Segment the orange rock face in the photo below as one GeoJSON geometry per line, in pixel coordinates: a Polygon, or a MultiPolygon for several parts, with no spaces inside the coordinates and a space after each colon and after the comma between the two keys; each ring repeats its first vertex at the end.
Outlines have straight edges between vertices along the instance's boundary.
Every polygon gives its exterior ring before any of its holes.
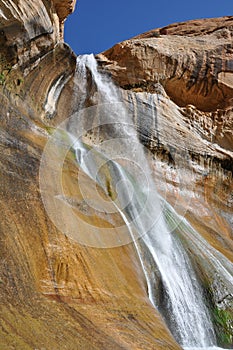
{"type": "MultiPolygon", "coordinates": [[[[204,238],[231,261],[233,260],[232,201],[233,181],[232,183],[233,163],[233,60],[232,28],[233,16],[214,19],[198,20],[175,24],[148,32],[118,44],[98,56],[101,67],[108,71],[122,90],[122,98],[130,105],[141,142],[152,152],[154,158],[151,162],[154,169],[154,177],[157,183],[158,191],[176,208],[177,212],[186,217],[204,238]]],[[[232,302],[222,308],[232,315],[232,302]]],[[[213,287],[210,287],[216,300],[218,299],[213,287]]],[[[232,331],[228,329],[229,339],[232,339],[232,331]]],[[[201,270],[199,265],[197,270],[201,270]]]]}
{"type": "MultiPolygon", "coordinates": [[[[72,8],[74,2],[64,1],[48,2],[43,0],[36,2],[0,1],[1,17],[0,87],[1,153],[0,207],[1,213],[0,236],[0,329],[0,349],[7,349],[74,349],[161,349],[168,348],[176,350],[180,348],[172,337],[160,315],[152,306],[148,300],[145,279],[134,246],[130,244],[122,247],[109,249],[98,249],[82,245],[67,237],[55,227],[48,217],[41,198],[39,186],[39,169],[42,153],[49,136],[48,130],[57,125],[71,113],[74,107],[71,100],[76,61],[69,47],[60,42],[61,23],[72,8]]],[[[113,227],[114,220],[118,223],[121,219],[117,214],[110,223],[93,212],[86,212],[80,207],[75,211],[79,222],[78,229],[82,235],[90,233],[82,230],[82,222],[86,221],[96,228],[113,227]]],[[[78,170],[69,159],[63,174],[67,193],[77,190],[78,170]]],[[[92,192],[93,183],[82,173],[87,191],[92,192]]],[[[77,191],[77,198],[81,202],[83,197],[77,191]]]]}
{"type": "Polygon", "coordinates": [[[179,106],[185,106],[189,104],[195,105],[199,109],[205,111],[212,111],[218,108],[225,108],[232,105],[232,72],[233,68],[232,64],[232,27],[233,21],[232,17],[226,17],[214,20],[200,20],[177,24],[151,31],[116,45],[103,54],[106,66],[111,70],[113,77],[121,87],[128,89],[133,88],[140,88],[144,91],[154,91],[154,83],[161,82],[170,98],[179,106]]]}
{"type": "MultiPolygon", "coordinates": [[[[0,1],[1,16],[0,35],[0,99],[1,103],[0,202],[1,217],[0,236],[0,349],[69,349],[101,350],[134,349],[147,350],[180,349],[167,328],[158,311],[154,309],[148,299],[146,282],[133,244],[109,249],[99,249],[85,246],[69,238],[59,231],[50,220],[43,205],[39,185],[39,168],[42,154],[49,137],[49,132],[76,109],[69,97],[73,96],[76,59],[69,47],[60,41],[63,20],[73,9],[75,1],[0,1]]],[[[179,202],[178,211],[186,210],[189,219],[212,244],[230,259],[232,239],[230,225],[232,178],[232,131],[231,26],[233,21],[230,17],[209,21],[198,21],[170,26],[149,33],[117,45],[100,56],[100,61],[124,90],[122,94],[125,100],[133,101],[136,111],[141,110],[147,97],[157,99],[156,91],[161,90],[161,107],[157,130],[149,123],[147,129],[148,135],[143,134],[139,128],[142,141],[153,153],[157,160],[153,163],[155,179],[162,178],[159,189],[162,194],[166,193],[170,203],[175,204],[179,198],[179,177],[184,169],[174,172],[171,166],[174,146],[187,147],[192,162],[193,186],[189,187],[191,178],[183,178],[182,182],[188,189],[187,193],[192,195],[192,202],[189,206],[184,195],[179,202]]],[[[83,180],[87,192],[94,195],[94,183],[73,164],[71,156],[64,165],[62,177],[67,195],[75,193],[79,202],[83,200],[81,192],[77,190],[78,173],[83,180]]],[[[117,230],[117,224],[123,219],[117,214],[109,220],[93,211],[86,211],[80,206],[74,210],[79,221],[78,228],[84,236],[90,233],[82,229],[82,220],[91,224],[97,229],[113,227],[117,230]]],[[[51,177],[51,186],[55,180],[51,177]]]]}
{"type": "Polygon", "coordinates": [[[66,19],[69,14],[73,12],[76,2],[76,0],[63,1],[59,0],[52,0],[52,1],[54,4],[56,11],[61,22],[62,22],[66,19]]]}
{"type": "MultiPolygon", "coordinates": [[[[211,207],[224,208],[224,216],[232,224],[229,219],[232,208],[231,199],[232,185],[233,117],[233,94],[232,85],[233,81],[232,40],[233,33],[232,28],[233,16],[213,19],[197,20],[181,23],[173,24],[163,28],[156,29],[120,43],[98,56],[99,62],[105,70],[109,71],[118,85],[124,90],[123,94],[125,99],[132,102],[135,107],[135,117],[139,124],[138,128],[145,145],[161,158],[169,162],[179,149],[187,149],[192,164],[200,165],[207,176],[198,178],[201,173],[195,168],[194,172],[199,189],[193,192],[202,191],[204,207],[208,202],[211,207]],[[147,136],[139,128],[143,123],[139,116],[145,112],[149,97],[157,113],[156,128],[153,120],[147,122],[147,136]],[[156,102],[158,92],[159,96],[160,103],[156,102]],[[218,193],[216,198],[214,192],[218,193]]],[[[223,223],[227,229],[232,238],[232,231],[227,223],[223,223]]],[[[221,233],[225,231],[221,225],[217,230],[221,233]]],[[[212,212],[211,216],[216,216],[212,212]]]]}

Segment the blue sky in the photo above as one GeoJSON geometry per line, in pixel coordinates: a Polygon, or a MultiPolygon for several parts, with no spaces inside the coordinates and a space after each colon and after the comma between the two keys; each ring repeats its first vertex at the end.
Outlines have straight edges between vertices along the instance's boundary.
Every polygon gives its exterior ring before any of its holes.
{"type": "Polygon", "coordinates": [[[128,39],[136,35],[155,28],[160,27],[176,22],[185,21],[191,19],[216,17],[233,15],[233,4],[232,0],[197,0],[193,1],[183,0],[140,0],[142,1],[134,0],[77,0],[75,12],[66,20],[65,27],[65,40],[77,54],[92,53],[99,53],[111,47],[118,42],[128,39]]]}

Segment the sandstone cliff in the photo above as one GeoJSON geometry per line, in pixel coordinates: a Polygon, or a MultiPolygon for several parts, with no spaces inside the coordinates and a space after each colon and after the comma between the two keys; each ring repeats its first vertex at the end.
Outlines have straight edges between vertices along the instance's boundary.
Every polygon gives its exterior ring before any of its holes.
{"type": "MultiPolygon", "coordinates": [[[[132,103],[138,116],[135,120],[143,143],[160,159],[166,159],[166,162],[175,165],[175,154],[182,149],[187,151],[190,161],[186,165],[191,169],[194,176],[193,184],[197,185],[194,193],[202,194],[204,208],[209,202],[210,207],[218,210],[231,225],[232,194],[233,108],[233,96],[232,83],[233,79],[232,54],[232,31],[233,17],[228,17],[214,19],[198,20],[175,24],[162,28],[154,30],[116,45],[102,54],[98,55],[100,63],[104,69],[110,71],[113,78],[122,88],[124,98],[132,103]],[[147,108],[155,111],[147,114],[156,115],[146,122],[141,117],[147,108]],[[145,106],[145,100],[151,99],[151,107],[145,106]]],[[[230,238],[233,232],[227,223],[223,221],[223,226],[217,230],[222,234],[227,231],[230,238]]],[[[172,185],[179,187],[179,181],[177,176],[172,185]]],[[[190,205],[195,208],[195,201],[190,205]]],[[[215,217],[213,213],[207,217],[215,217]]],[[[181,181],[186,181],[184,175],[181,181]]],[[[201,204],[200,197],[197,205],[201,204]]],[[[213,221],[210,225],[214,229],[213,221]]]]}
{"type": "MultiPolygon", "coordinates": [[[[76,108],[70,97],[74,92],[75,55],[61,40],[64,19],[73,8],[75,1],[0,1],[0,48],[1,152],[0,167],[1,171],[0,278],[0,349],[29,349],[44,348],[49,350],[60,349],[179,349],[158,312],[151,305],[148,299],[145,280],[133,245],[109,249],[97,249],[83,246],[65,236],[52,224],[43,206],[39,188],[39,166],[42,153],[49,136],[48,130],[67,118],[76,108]]],[[[232,233],[230,227],[232,199],[229,194],[232,189],[232,61],[232,18],[222,18],[210,22],[204,21],[179,24],[154,31],[120,44],[100,56],[101,64],[112,73],[113,77],[124,90],[122,94],[126,101],[133,101],[136,111],[143,108],[144,102],[150,92],[155,99],[158,88],[166,98],[162,104],[158,127],[136,122],[142,141],[153,151],[161,167],[155,168],[155,177],[166,173],[160,189],[162,194],[166,192],[171,203],[176,203],[179,186],[179,169],[175,173],[171,168],[172,146],[188,145],[194,185],[186,191],[193,196],[192,205],[187,205],[185,195],[179,205],[179,210],[187,210],[188,217],[210,242],[232,260],[232,233]],[[175,117],[170,111],[171,107],[178,109],[175,117]],[[142,132],[141,124],[147,132],[142,132]]],[[[76,191],[77,168],[69,161],[64,171],[68,192],[76,191]]],[[[91,212],[84,218],[101,227],[115,226],[91,212]]],[[[94,193],[93,185],[85,175],[81,174],[90,192],[94,193]]],[[[185,188],[189,187],[189,179],[184,179],[185,188]]],[[[81,227],[82,212],[78,212],[81,227]]],[[[116,222],[122,219],[115,217],[116,222]]]]}
{"type": "MultiPolygon", "coordinates": [[[[1,319],[0,344],[1,349],[33,349],[37,348],[56,349],[146,349],[179,348],[172,338],[164,323],[148,301],[144,278],[133,246],[101,250],[82,246],[71,240],[58,231],[48,218],[41,199],[39,188],[39,168],[42,152],[48,138],[48,126],[55,126],[69,115],[74,107],[70,99],[73,89],[73,77],[76,63],[74,54],[61,40],[62,23],[67,15],[72,9],[74,2],[42,1],[37,2],[11,1],[1,1],[1,38],[0,83],[1,115],[1,250],[0,279],[1,319]]],[[[77,170],[70,164],[66,174],[70,189],[75,188],[77,170]]],[[[97,225],[110,225],[94,215],[90,220],[97,225]]],[[[91,189],[92,184],[86,178],[87,186],[91,189]]]]}

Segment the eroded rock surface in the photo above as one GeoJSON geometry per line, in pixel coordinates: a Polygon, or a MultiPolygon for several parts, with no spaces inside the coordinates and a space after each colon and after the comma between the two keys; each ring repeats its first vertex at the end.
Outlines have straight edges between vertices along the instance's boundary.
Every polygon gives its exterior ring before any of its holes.
{"type": "MultiPolygon", "coordinates": [[[[98,56],[101,67],[109,73],[122,90],[122,98],[130,105],[141,142],[154,154],[153,168],[158,190],[176,209],[181,215],[185,215],[192,224],[210,244],[232,261],[233,241],[232,203],[233,184],[232,180],[233,162],[233,75],[232,56],[233,16],[214,19],[198,20],[175,24],[148,32],[118,44],[98,56]]],[[[232,316],[232,298],[222,305],[217,290],[225,291],[225,287],[211,278],[207,281],[218,309],[217,314],[225,311],[232,316]]],[[[228,341],[232,343],[232,329],[228,327],[228,341]]]]}
{"type": "MultiPolygon", "coordinates": [[[[1,173],[0,276],[0,349],[29,349],[44,348],[49,350],[62,349],[146,349],[179,349],[161,317],[148,300],[146,284],[139,260],[133,245],[109,249],[97,249],[84,246],[68,238],[55,227],[48,217],[42,202],[39,186],[39,169],[42,153],[48,139],[50,130],[77,110],[72,99],[74,92],[75,57],[69,47],[61,42],[63,20],[73,8],[74,1],[0,1],[0,88],[1,150],[0,169],[1,173]]],[[[188,212],[187,216],[209,242],[232,260],[232,239],[230,225],[232,205],[232,78],[232,17],[219,19],[178,24],[154,31],[117,45],[99,57],[103,67],[108,70],[123,89],[122,96],[134,109],[134,119],[142,141],[153,153],[157,161],[152,163],[161,194],[165,193],[170,203],[177,204],[177,210],[188,212]],[[178,148],[188,150],[190,170],[187,176],[187,166],[174,166],[178,148]],[[184,186],[186,190],[185,195],[178,190],[184,186]],[[189,173],[193,181],[191,185],[189,173]]],[[[67,195],[75,193],[77,200],[76,214],[80,221],[80,230],[84,220],[98,229],[113,227],[122,219],[116,215],[109,220],[82,206],[83,198],[77,186],[78,169],[69,158],[63,172],[67,195]]],[[[88,193],[94,193],[94,184],[80,171],[88,193]]]]}
{"type": "MultiPolygon", "coordinates": [[[[1,123],[0,136],[1,158],[0,163],[1,179],[0,186],[1,200],[0,249],[1,253],[0,262],[0,349],[45,349],[49,350],[62,349],[162,349],[179,349],[158,312],[153,308],[148,299],[145,280],[133,245],[109,249],[98,249],[87,247],[67,237],[55,227],[48,217],[42,202],[39,185],[39,169],[42,153],[48,139],[50,130],[71,114],[74,109],[72,98],[74,90],[73,77],[75,73],[76,59],[69,47],[60,41],[63,20],[72,9],[73,1],[2,1],[0,3],[1,26],[0,31],[0,79],[1,123]]],[[[78,171],[70,159],[64,170],[63,176],[65,180],[67,193],[76,195],[78,205],[75,210],[80,222],[78,230],[82,230],[82,222],[86,222],[100,230],[104,228],[114,227],[114,220],[118,223],[121,219],[118,214],[110,221],[104,217],[100,217],[93,211],[89,211],[83,204],[82,194],[78,191],[77,181],[78,171]]],[[[82,173],[87,192],[94,192],[94,184],[82,173]]]]}
{"type": "MultiPolygon", "coordinates": [[[[104,69],[110,72],[113,78],[121,88],[125,90],[123,94],[125,99],[133,105],[135,110],[135,119],[142,141],[156,154],[172,163],[172,158],[178,149],[186,149],[189,155],[195,173],[204,176],[200,181],[203,186],[214,188],[219,197],[214,200],[216,205],[223,205],[228,213],[224,216],[229,220],[232,203],[232,181],[233,121],[233,91],[231,87],[233,80],[232,52],[233,20],[232,16],[214,19],[198,20],[175,24],[162,28],[156,29],[120,43],[98,56],[100,63],[104,69]]],[[[214,196],[212,191],[208,189],[208,200],[214,196]]]]}
{"type": "Polygon", "coordinates": [[[160,82],[164,87],[167,93],[170,97],[177,105],[182,106],[189,104],[195,105],[199,109],[205,111],[211,111],[217,108],[232,106],[232,87],[228,80],[232,80],[233,69],[232,52],[232,29],[233,21],[232,17],[225,17],[220,19],[212,20],[193,21],[169,26],[164,28],[152,31],[118,44],[104,53],[106,67],[111,71],[114,78],[123,88],[128,89],[138,88],[142,91],[155,91],[154,84],[160,82]]]}

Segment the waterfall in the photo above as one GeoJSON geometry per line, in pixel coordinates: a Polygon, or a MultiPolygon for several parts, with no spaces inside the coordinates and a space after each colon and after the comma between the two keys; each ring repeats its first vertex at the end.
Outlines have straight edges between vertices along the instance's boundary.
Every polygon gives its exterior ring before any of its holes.
{"type": "MultiPolygon", "coordinates": [[[[80,101],[79,108],[84,108],[87,101],[97,107],[93,109],[94,115],[87,114],[87,118],[81,118],[67,125],[67,129],[71,138],[77,161],[82,170],[95,181],[109,194],[109,185],[116,194],[113,200],[115,206],[126,224],[137,251],[147,283],[150,301],[162,314],[175,339],[184,347],[205,349],[209,347],[214,347],[216,341],[212,323],[203,295],[202,289],[192,266],[189,256],[175,233],[171,233],[167,225],[159,197],[157,193],[143,147],[139,142],[137,135],[128,110],[122,102],[117,89],[108,76],[100,73],[97,68],[97,63],[93,55],[78,56],[77,63],[77,87],[82,93],[83,97],[80,101]],[[158,284],[154,279],[153,269],[158,271],[162,293],[159,298],[157,292],[158,284]],[[94,137],[94,144],[87,146],[88,134],[94,137]],[[105,163],[109,177],[106,186],[106,169],[101,168],[105,163]],[[77,138],[77,134],[81,129],[82,137],[77,138]]],[[[85,115],[85,109],[82,115],[85,115]]]]}

